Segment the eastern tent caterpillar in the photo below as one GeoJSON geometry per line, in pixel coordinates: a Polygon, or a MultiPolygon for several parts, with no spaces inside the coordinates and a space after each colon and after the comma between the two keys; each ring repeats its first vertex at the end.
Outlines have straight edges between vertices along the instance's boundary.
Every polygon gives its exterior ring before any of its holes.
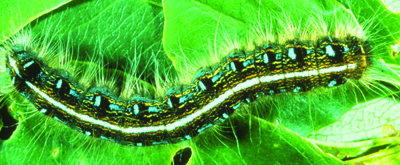
{"type": "Polygon", "coordinates": [[[357,38],[350,36],[344,39],[337,39],[329,37],[319,38],[315,44],[307,41],[289,41],[284,45],[278,45],[274,43],[266,43],[251,51],[237,50],[210,71],[201,69],[196,75],[191,84],[171,88],[162,101],[138,96],[127,98],[118,97],[108,89],[93,86],[86,88],[71,77],[67,71],[54,69],[48,66],[49,61],[40,58],[40,52],[33,52],[38,49],[16,43],[12,43],[4,50],[5,54],[7,70],[11,77],[13,85],[21,94],[33,103],[40,112],[52,116],[57,120],[87,135],[108,139],[117,143],[137,146],[175,143],[193,138],[218,122],[226,119],[239,108],[241,104],[254,102],[258,98],[289,92],[307,92],[314,88],[325,87],[329,88],[343,84],[352,79],[357,80],[361,78],[369,64],[370,46],[357,38]]]}
{"type": "MultiPolygon", "coordinates": [[[[189,75],[188,77],[190,77],[189,75]]],[[[225,53],[225,55],[226,55],[226,54],[225,53]]]]}

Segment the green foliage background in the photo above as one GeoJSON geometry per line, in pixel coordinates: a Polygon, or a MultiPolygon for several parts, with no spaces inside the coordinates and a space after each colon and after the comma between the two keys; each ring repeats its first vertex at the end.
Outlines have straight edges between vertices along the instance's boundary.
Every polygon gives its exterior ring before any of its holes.
{"type": "MultiPolygon", "coordinates": [[[[0,2],[2,42],[24,26],[31,26],[34,33],[41,33],[68,42],[74,54],[79,54],[79,60],[89,60],[92,54],[102,54],[111,65],[123,70],[131,62],[139,63],[136,69],[139,74],[140,82],[149,86],[154,80],[155,72],[167,72],[169,76],[195,72],[200,65],[192,61],[202,61],[213,50],[222,47],[226,36],[240,40],[248,37],[254,23],[261,17],[268,21],[271,12],[292,11],[293,18],[301,18],[316,12],[327,18],[331,18],[336,10],[353,15],[361,23],[365,21],[373,21],[375,26],[373,34],[386,37],[378,38],[374,42],[387,44],[387,49],[379,50],[381,54],[390,54],[389,46],[399,41],[400,16],[387,11],[385,6],[376,0],[353,1],[314,0],[304,1],[283,1],[278,5],[276,1],[234,0],[197,1],[181,0],[148,1],[130,0],[77,1],[47,0],[23,1],[19,0],[8,0],[0,2]],[[316,6],[315,11],[309,11],[308,6],[316,6]],[[382,15],[376,16],[376,12],[382,15]]],[[[20,100],[13,104],[12,115],[21,122],[11,138],[0,142],[0,164],[164,164],[170,164],[175,152],[182,148],[191,147],[193,152],[190,163],[197,164],[339,164],[343,163],[323,153],[313,144],[305,140],[301,136],[309,136],[320,129],[338,121],[340,117],[358,103],[353,93],[345,96],[339,92],[331,96],[342,96],[335,99],[322,94],[311,97],[292,97],[280,96],[273,100],[266,100],[247,108],[249,113],[237,115],[224,123],[220,131],[208,131],[190,141],[163,146],[137,147],[122,146],[88,138],[52,120],[48,121],[42,116],[30,117],[28,113],[33,107],[19,104],[20,100]]],[[[388,63],[399,64],[399,57],[385,59],[388,63]]],[[[383,96],[370,96],[370,101],[383,96]]],[[[371,116],[362,116],[361,120],[371,116]]],[[[342,121],[346,124],[353,124],[346,121],[342,121]]],[[[11,100],[7,106],[11,105],[11,100]]]]}

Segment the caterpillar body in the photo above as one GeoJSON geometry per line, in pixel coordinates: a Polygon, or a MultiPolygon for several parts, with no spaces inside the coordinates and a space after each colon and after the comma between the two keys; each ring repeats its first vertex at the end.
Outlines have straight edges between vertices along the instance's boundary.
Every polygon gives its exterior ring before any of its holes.
{"type": "MultiPolygon", "coordinates": [[[[234,11],[232,15],[234,23],[223,14],[210,18],[203,16],[210,22],[205,23],[192,18],[192,14],[167,15],[169,11],[179,11],[174,8],[179,6],[171,0],[165,0],[165,32],[163,32],[164,50],[180,74],[178,79],[166,74],[166,81],[154,84],[157,94],[142,92],[137,82],[125,83],[132,78],[118,78],[105,74],[103,54],[87,53],[92,62],[101,67],[81,66],[62,43],[70,43],[70,38],[79,38],[82,31],[74,29],[67,32],[57,31],[66,27],[63,22],[71,21],[63,18],[55,28],[53,20],[39,34],[33,33],[27,27],[0,46],[0,71],[7,81],[8,85],[1,84],[0,89],[8,96],[22,96],[36,107],[34,112],[28,111],[23,114],[21,126],[26,124],[35,137],[29,143],[25,153],[29,153],[35,150],[34,145],[44,137],[43,143],[61,156],[75,154],[77,158],[68,162],[98,159],[98,163],[123,163],[126,155],[128,160],[126,164],[139,162],[151,164],[160,159],[170,162],[170,155],[183,147],[195,153],[191,161],[203,163],[209,161],[214,161],[220,164],[236,163],[246,155],[242,155],[244,146],[261,145],[268,150],[280,145],[285,148],[283,141],[288,142],[292,136],[281,135],[284,126],[301,136],[310,134],[328,124],[336,121],[346,110],[337,110],[332,105],[345,109],[373,98],[389,96],[398,92],[400,82],[398,68],[388,63],[394,59],[385,52],[389,44],[396,39],[396,33],[378,35],[379,28],[372,21],[387,13],[380,10],[372,11],[374,17],[362,23],[359,14],[337,3],[329,0],[321,2],[261,1],[256,5],[237,8],[246,16],[238,17],[234,11]],[[197,30],[187,29],[186,23],[215,29],[197,30]],[[228,159],[222,155],[226,149],[238,159],[228,159]],[[61,42],[57,41],[59,32],[69,37],[61,42]],[[106,156],[110,148],[116,159],[110,159],[106,156]],[[77,154],[83,148],[96,152],[77,154]],[[203,47],[210,41],[215,46],[211,49],[203,47]],[[301,124],[288,122],[304,119],[308,120],[301,124]],[[55,35],[48,33],[47,29],[56,28],[55,35]],[[38,118],[39,123],[31,124],[32,118],[38,118]],[[231,122],[242,119],[247,118],[239,124],[231,122]],[[298,10],[299,6],[306,6],[307,10],[298,10]],[[235,132],[242,127],[246,132],[235,132]],[[320,107],[328,107],[329,111],[325,111],[320,107]],[[194,48],[204,49],[203,53],[194,48]],[[276,114],[266,117],[270,112],[276,114]],[[174,27],[177,23],[181,28],[174,27]],[[68,149],[73,152],[66,154],[68,149]],[[174,41],[180,44],[174,46],[174,41]],[[226,131],[226,124],[230,125],[226,131]],[[240,31],[246,31],[244,35],[240,31]]],[[[119,36],[110,42],[102,42],[110,38],[89,38],[94,35],[85,32],[84,37],[91,41],[98,40],[101,48],[107,47],[116,40],[127,37],[119,36]]],[[[137,77],[144,76],[132,65],[122,67],[126,74],[132,74],[137,77]]],[[[20,100],[12,98],[14,102],[9,111],[13,111],[21,107],[20,100]]],[[[80,42],[75,40],[72,49],[79,49],[80,42]]],[[[123,53],[115,53],[114,57],[127,56],[123,53]]],[[[267,156],[266,159],[276,160],[274,156],[267,156]]],[[[157,57],[154,63],[163,63],[157,57]]],[[[39,22],[34,28],[42,29],[39,22]]],[[[83,25],[74,21],[73,25],[83,25]]],[[[296,151],[302,150],[293,145],[296,151]]],[[[128,59],[129,63],[136,60],[128,59]]]]}
{"type": "Polygon", "coordinates": [[[317,87],[334,87],[345,83],[350,79],[360,79],[369,62],[367,57],[371,46],[357,38],[349,36],[344,39],[338,39],[330,37],[321,38],[315,43],[300,41],[289,41],[284,45],[268,43],[249,52],[241,50],[235,51],[225,58],[222,63],[214,67],[201,70],[197,73],[191,84],[172,88],[168,91],[163,100],[151,100],[150,98],[134,97],[124,100],[117,97],[107,89],[97,87],[87,88],[81,87],[70,77],[66,71],[50,69],[42,59],[38,58],[37,52],[33,52],[22,45],[15,45],[9,49],[6,64],[13,83],[17,90],[35,105],[39,111],[54,118],[87,135],[108,139],[117,143],[140,146],[181,142],[179,141],[190,139],[220,121],[224,120],[244,103],[250,103],[261,97],[288,92],[305,92],[317,87]]]}

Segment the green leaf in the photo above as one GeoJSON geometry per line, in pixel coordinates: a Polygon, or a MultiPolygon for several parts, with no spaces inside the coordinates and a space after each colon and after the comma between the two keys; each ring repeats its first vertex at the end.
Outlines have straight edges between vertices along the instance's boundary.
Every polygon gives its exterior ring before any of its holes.
{"type": "Polygon", "coordinates": [[[365,103],[359,104],[346,113],[336,122],[308,136],[322,141],[337,142],[341,142],[358,141],[370,139],[382,138],[384,137],[383,130],[384,126],[391,125],[395,128],[400,128],[400,114],[398,113],[398,109],[400,106],[395,99],[391,98],[383,98],[370,101],[365,103]]]}
{"type": "Polygon", "coordinates": [[[23,27],[38,17],[51,11],[71,1],[72,0],[4,0],[0,2],[0,12],[1,10],[0,19],[0,34],[2,34],[0,41],[3,41],[14,34],[18,31],[23,27]]]}
{"type": "Polygon", "coordinates": [[[74,49],[73,53],[81,59],[86,60],[97,56],[103,58],[113,69],[116,65],[118,69],[130,71],[143,79],[147,81],[154,81],[154,73],[156,67],[154,63],[157,59],[157,67],[169,69],[170,61],[166,57],[162,48],[163,11],[160,7],[145,3],[140,1],[108,0],[106,1],[75,1],[54,11],[50,14],[40,18],[37,22],[33,22],[32,27],[34,33],[43,33],[43,29],[46,29],[46,34],[56,39],[60,38],[64,41],[68,41],[74,49]]]}
{"type": "MultiPolygon", "coordinates": [[[[79,54],[79,60],[90,59],[95,54],[104,54],[109,63],[122,70],[131,62],[138,62],[137,72],[143,83],[152,82],[155,70],[154,59],[163,72],[171,72],[175,69],[182,75],[193,75],[205,62],[209,63],[211,53],[217,59],[228,55],[223,53],[230,44],[227,40],[234,40],[240,43],[246,42],[248,38],[254,38],[252,32],[260,28],[273,27],[269,30],[277,34],[284,29],[277,20],[288,21],[285,16],[289,16],[293,22],[307,29],[307,23],[301,22],[302,18],[320,16],[334,23],[334,11],[345,17],[356,16],[351,20],[363,23],[363,19],[376,21],[377,27],[371,29],[388,39],[382,43],[389,45],[398,42],[398,16],[387,12],[383,5],[372,0],[354,4],[342,1],[320,0],[296,1],[268,1],[235,0],[227,1],[220,0],[210,1],[164,0],[162,9],[159,1],[138,1],[107,0],[103,1],[76,1],[60,7],[46,7],[46,9],[56,9],[34,21],[30,25],[35,33],[43,33],[43,29],[48,30],[43,34],[70,44],[75,55],[79,54]],[[261,20],[265,21],[256,28],[253,25],[261,20]],[[278,16],[273,18],[271,13],[278,16]],[[383,13],[378,16],[374,13],[383,13]]],[[[18,129],[10,140],[2,141],[0,147],[0,164],[23,164],[27,162],[37,164],[171,164],[174,154],[184,148],[191,148],[192,155],[188,164],[337,164],[344,163],[322,152],[312,143],[301,137],[337,121],[346,112],[352,107],[358,104],[359,96],[357,92],[349,93],[350,89],[342,91],[329,91],[330,95],[320,92],[299,96],[282,95],[263,100],[256,104],[244,107],[242,111],[223,123],[191,140],[175,144],[145,147],[124,146],[88,137],[54,120],[49,120],[41,114],[32,116],[29,112],[38,111],[29,104],[16,101],[11,107],[15,117],[21,120],[18,129]]],[[[34,8],[32,4],[15,8],[4,2],[0,2],[3,11],[22,11],[28,8],[34,8]]],[[[33,19],[21,18],[29,22],[46,12],[35,12],[33,19]]],[[[2,27],[4,36],[11,36],[6,31],[9,27],[2,27]]],[[[393,64],[398,64],[398,58],[391,58],[393,64]]],[[[380,50],[389,55],[389,48],[380,50]]],[[[3,13],[3,19],[10,16],[3,13]]],[[[2,25],[10,23],[2,21],[2,25]]]]}

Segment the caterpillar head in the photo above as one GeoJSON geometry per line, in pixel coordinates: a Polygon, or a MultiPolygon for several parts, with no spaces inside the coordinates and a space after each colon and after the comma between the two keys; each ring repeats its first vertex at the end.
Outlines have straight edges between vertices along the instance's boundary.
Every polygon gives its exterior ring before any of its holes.
{"type": "Polygon", "coordinates": [[[35,56],[36,55],[19,47],[14,47],[16,48],[12,48],[12,50],[6,57],[6,61],[7,71],[10,76],[11,76],[12,82],[14,84],[18,84],[24,81],[34,81],[41,80],[40,76],[44,75],[44,71],[40,61],[39,62],[37,58],[34,58],[35,56]]]}

